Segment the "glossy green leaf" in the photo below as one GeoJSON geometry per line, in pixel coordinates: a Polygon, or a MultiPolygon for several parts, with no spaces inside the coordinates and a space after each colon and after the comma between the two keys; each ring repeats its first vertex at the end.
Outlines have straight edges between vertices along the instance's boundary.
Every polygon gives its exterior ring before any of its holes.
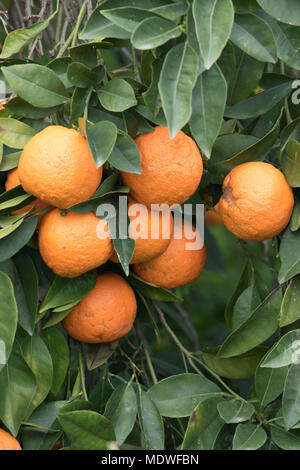
{"type": "Polygon", "coordinates": [[[112,422],[118,444],[121,445],[126,439],[132,430],[134,426],[137,414],[137,402],[135,392],[131,385],[125,384],[117,387],[113,392],[107,402],[104,415],[112,422]]]}
{"type": "Polygon", "coordinates": [[[276,369],[266,368],[261,367],[261,362],[256,370],[255,377],[255,390],[258,397],[260,401],[262,406],[266,406],[277,398],[282,394],[287,373],[288,369],[287,367],[281,367],[276,369]]]}
{"type": "Polygon", "coordinates": [[[102,106],[109,111],[120,112],[128,109],[138,103],[137,102],[133,90],[129,83],[122,79],[118,78],[113,78],[98,91],[99,100],[102,106]]]}
{"type": "Polygon", "coordinates": [[[64,381],[68,370],[69,362],[69,349],[68,344],[63,334],[56,328],[53,327],[41,332],[41,337],[47,347],[51,357],[53,365],[53,377],[50,392],[52,396],[57,396],[64,381]]]}
{"type": "Polygon", "coordinates": [[[236,302],[233,309],[232,322],[232,327],[234,330],[237,328],[248,319],[255,308],[257,308],[261,301],[260,295],[256,286],[253,279],[250,286],[248,287],[241,293],[236,302]]]}
{"type": "Polygon", "coordinates": [[[276,45],[272,31],[267,23],[254,15],[250,14],[244,15],[236,15],[230,38],[233,43],[249,55],[260,61],[274,63],[276,62],[276,45]]]}
{"type": "Polygon", "coordinates": [[[272,439],[279,448],[286,450],[300,450],[300,430],[293,430],[287,431],[275,425],[271,424],[271,437],[272,439]]]}
{"type": "Polygon", "coordinates": [[[28,243],[32,236],[36,228],[37,222],[37,216],[25,218],[23,222],[16,230],[6,237],[0,240],[0,262],[4,261],[15,255],[22,247],[28,243]]]}
{"type": "Polygon", "coordinates": [[[291,187],[300,187],[299,167],[300,165],[300,143],[295,140],[289,140],[285,147],[285,151],[282,158],[282,168],[288,182],[291,187]]]}
{"type": "Polygon", "coordinates": [[[278,368],[290,365],[291,364],[295,364],[298,362],[300,355],[300,329],[295,329],[297,330],[292,330],[287,333],[276,343],[272,347],[267,354],[262,363],[260,367],[274,368],[278,368]]]}
{"type": "Polygon", "coordinates": [[[267,438],[267,434],[261,425],[259,425],[248,423],[244,423],[237,426],[233,441],[233,450],[254,450],[258,449],[263,446],[267,438]]]}
{"type": "Polygon", "coordinates": [[[252,349],[266,340],[276,331],[279,326],[279,314],[282,294],[279,288],[270,293],[267,297],[254,311],[250,317],[227,337],[219,352],[219,356],[222,358],[226,358],[242,354],[252,349]]]}
{"type": "Polygon", "coordinates": [[[279,254],[280,254],[281,265],[279,270],[278,279],[281,284],[289,280],[293,277],[300,273],[300,254],[299,250],[300,244],[300,232],[292,232],[288,227],[284,233],[281,241],[279,254]]]}
{"type": "Polygon", "coordinates": [[[131,273],[130,277],[130,281],[134,287],[138,290],[144,295],[150,299],[154,300],[165,301],[182,301],[183,299],[173,292],[169,290],[162,288],[156,286],[143,280],[133,273],[131,273]]]}
{"type": "Polygon", "coordinates": [[[218,411],[221,418],[227,423],[238,423],[249,420],[252,416],[254,414],[255,410],[254,406],[250,403],[234,400],[231,401],[225,400],[219,402],[217,406],[218,411]]]}
{"type": "Polygon", "coordinates": [[[116,142],[117,136],[117,127],[112,122],[106,121],[101,121],[86,129],[87,141],[97,167],[101,166],[106,162],[110,155],[113,149],[116,142]]]}
{"type": "Polygon", "coordinates": [[[300,363],[298,359],[298,363],[294,364],[290,366],[287,374],[283,392],[282,405],[282,409],[284,422],[287,429],[292,427],[300,421],[300,363]]]}
{"type": "Polygon", "coordinates": [[[41,108],[46,108],[56,106],[64,103],[68,100],[69,96],[62,82],[55,72],[48,68],[37,64],[25,64],[23,65],[14,65],[7,67],[2,67],[1,69],[4,74],[5,78],[15,93],[34,106],[41,108]]]}
{"type": "Polygon", "coordinates": [[[71,57],[65,57],[57,57],[52,60],[47,64],[47,68],[51,69],[52,71],[56,73],[56,74],[64,85],[66,89],[67,89],[73,86],[72,85],[68,79],[68,67],[72,62],[72,61],[71,57]]]}
{"type": "Polygon", "coordinates": [[[50,114],[55,112],[59,107],[43,108],[38,108],[33,106],[19,97],[15,97],[10,100],[5,106],[5,108],[10,110],[15,114],[22,116],[29,119],[40,119],[50,115],[50,114]]]}
{"type": "Polygon", "coordinates": [[[12,348],[16,331],[18,319],[18,314],[16,301],[14,295],[13,285],[10,279],[4,272],[0,271],[0,370],[7,362],[9,358],[12,348]]]}
{"type": "Polygon", "coordinates": [[[226,81],[219,67],[215,64],[211,69],[202,73],[198,78],[195,86],[193,90],[192,107],[192,114],[189,123],[192,134],[197,143],[208,159],[210,157],[212,148],[220,130],[226,103],[227,93],[227,86],[226,81]]]}
{"type": "Polygon", "coordinates": [[[68,304],[69,303],[81,300],[88,292],[94,288],[96,282],[97,274],[97,270],[93,270],[80,276],[73,279],[58,277],[57,275],[47,294],[40,308],[41,314],[51,308],[68,304]]]}
{"type": "MultiPolygon", "coordinates": [[[[119,26],[115,25],[101,14],[101,10],[109,7],[104,4],[96,8],[93,12],[79,36],[81,40],[90,40],[102,38],[112,38],[126,39],[130,37],[130,33],[119,26]]],[[[112,8],[116,6],[117,5],[112,5],[112,8]]]]}
{"type": "Polygon", "coordinates": [[[189,120],[192,112],[192,92],[197,79],[198,58],[193,49],[186,43],[181,43],[170,49],[165,58],[161,72],[159,83],[159,90],[163,108],[166,118],[171,138],[174,138],[177,133],[189,120]]]}
{"type": "Polygon", "coordinates": [[[80,88],[84,88],[94,86],[97,81],[97,74],[81,63],[77,62],[73,62],[68,66],[67,73],[67,77],[70,83],[75,86],[80,88]]]}
{"type": "Polygon", "coordinates": [[[32,138],[35,133],[34,129],[28,125],[15,119],[11,118],[0,118],[0,142],[10,147],[18,149],[22,149],[28,141],[32,138]]]}
{"type": "Polygon", "coordinates": [[[229,38],[231,33],[234,17],[234,10],[231,0],[220,0],[212,2],[208,2],[205,0],[195,0],[193,3],[193,15],[195,20],[196,30],[200,51],[206,69],[209,69],[219,57],[229,38]]]}
{"type": "Polygon", "coordinates": [[[157,18],[158,16],[150,10],[148,10],[141,8],[136,8],[127,6],[123,6],[125,7],[113,8],[109,10],[102,10],[102,15],[109,20],[120,27],[129,32],[132,33],[142,21],[148,18],[157,18]]]}
{"type": "Polygon", "coordinates": [[[137,147],[133,139],[128,135],[124,133],[119,133],[114,147],[109,157],[109,161],[111,165],[119,170],[127,172],[139,174],[141,173],[140,162],[140,155],[137,147]]]}
{"type": "Polygon", "coordinates": [[[109,343],[93,344],[89,344],[86,360],[88,370],[91,371],[95,369],[108,361],[109,357],[113,354],[116,349],[118,345],[118,340],[109,343]]]}
{"type": "Polygon", "coordinates": [[[14,168],[18,166],[18,164],[21,154],[21,152],[13,152],[5,155],[3,155],[0,166],[0,172],[7,171],[14,168]]]}
{"type": "Polygon", "coordinates": [[[139,421],[143,434],[144,439],[148,450],[164,450],[164,430],[163,421],[156,405],[151,396],[147,393],[139,388],[137,394],[138,392],[138,415],[139,421]]]}
{"type": "Polygon", "coordinates": [[[176,38],[182,34],[180,27],[174,23],[166,19],[158,17],[151,17],[143,20],[134,30],[132,34],[131,40],[133,45],[136,49],[145,50],[155,48],[165,43],[171,39],[176,38]]]}
{"type": "Polygon", "coordinates": [[[279,2],[274,3],[272,0],[256,0],[259,4],[268,14],[276,19],[281,22],[295,25],[300,26],[300,5],[298,0],[282,0],[279,2]]]}
{"type": "Polygon", "coordinates": [[[115,438],[112,423],[103,416],[96,412],[83,410],[75,411],[61,413],[58,415],[58,419],[64,431],[67,435],[71,442],[73,447],[83,450],[103,450],[107,449],[107,441],[113,441],[115,438]]]}
{"type": "Polygon", "coordinates": [[[206,378],[196,374],[179,374],[162,380],[150,388],[148,392],[151,398],[154,402],[162,416],[175,417],[181,417],[190,416],[195,407],[201,402],[206,399],[220,394],[220,390],[218,386],[206,378]]]}
{"type": "Polygon", "coordinates": [[[286,326],[296,321],[300,318],[300,276],[296,276],[296,277],[292,279],[286,289],[284,294],[280,312],[280,327],[286,326]]]}
{"type": "Polygon", "coordinates": [[[198,404],[194,411],[192,413],[187,427],[182,446],[182,450],[213,450],[218,435],[224,425],[223,419],[219,416],[218,409],[218,405],[222,399],[218,397],[213,397],[205,400],[198,404]]]}

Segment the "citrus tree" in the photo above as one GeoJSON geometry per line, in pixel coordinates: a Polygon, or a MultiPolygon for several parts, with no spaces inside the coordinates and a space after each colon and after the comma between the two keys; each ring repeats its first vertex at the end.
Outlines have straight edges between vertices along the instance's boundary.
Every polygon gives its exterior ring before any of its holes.
{"type": "Polygon", "coordinates": [[[2,106],[0,112],[0,449],[48,450],[54,448],[74,449],[213,450],[300,449],[300,280],[300,170],[300,4],[298,0],[111,0],[96,1],[1,0],[0,32],[2,45],[0,79],[2,106]],[[119,198],[129,194],[140,202],[153,202],[158,194],[175,194],[174,202],[190,204],[195,218],[198,205],[205,205],[204,247],[189,253],[174,239],[158,239],[152,245],[118,233],[112,238],[113,223],[120,221],[119,198]],[[116,208],[113,219],[97,212],[103,203],[116,208]],[[98,223],[111,236],[101,240],[95,236],[98,223]],[[149,174],[158,164],[155,179],[149,174]]]}

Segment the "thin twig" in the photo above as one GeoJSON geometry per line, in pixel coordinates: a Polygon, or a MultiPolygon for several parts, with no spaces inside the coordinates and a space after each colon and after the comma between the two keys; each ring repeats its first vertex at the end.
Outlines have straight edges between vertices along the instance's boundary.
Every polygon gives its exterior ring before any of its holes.
{"type": "Polygon", "coordinates": [[[200,350],[200,346],[197,332],[196,331],[191,322],[188,314],[182,307],[178,302],[174,302],[174,305],[179,314],[184,321],[189,331],[193,345],[193,346],[196,351],[200,350]]]}
{"type": "Polygon", "coordinates": [[[154,384],[155,384],[158,382],[153,365],[151,359],[147,344],[143,335],[138,326],[136,324],[135,328],[137,335],[140,339],[142,343],[146,359],[147,364],[149,369],[150,374],[154,384]]]}

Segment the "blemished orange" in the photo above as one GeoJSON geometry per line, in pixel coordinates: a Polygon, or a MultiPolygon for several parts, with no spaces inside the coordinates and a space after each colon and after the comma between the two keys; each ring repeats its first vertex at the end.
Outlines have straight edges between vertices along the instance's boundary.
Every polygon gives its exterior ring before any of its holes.
{"type": "MultiPolygon", "coordinates": [[[[21,214],[28,211],[34,206],[36,208],[31,212],[30,213],[31,215],[36,213],[47,207],[49,205],[38,199],[34,200],[34,201],[20,209],[13,211],[12,210],[12,215],[16,215],[21,214]]],[[[9,171],[7,177],[6,181],[5,186],[6,191],[10,190],[17,186],[21,184],[20,181],[18,174],[18,168],[16,168],[9,171]]],[[[38,216],[39,222],[40,224],[41,218],[42,218],[44,214],[42,214],[38,216]]]]}
{"type": "Polygon", "coordinates": [[[18,441],[9,433],[3,429],[0,429],[0,451],[3,450],[22,450],[22,449],[18,441]]]}
{"type": "MultiPolygon", "coordinates": [[[[130,221],[129,236],[135,240],[135,249],[130,263],[133,264],[146,261],[158,256],[166,250],[170,242],[173,231],[173,217],[171,211],[167,210],[158,212],[150,211],[145,205],[138,203],[131,198],[130,197],[128,205],[128,212],[130,221]]],[[[114,262],[119,262],[119,260],[116,252],[114,250],[111,260],[114,262]]]]}
{"type": "Polygon", "coordinates": [[[294,200],[293,193],[282,172],[269,163],[259,162],[249,162],[237,166],[231,170],[224,180],[223,185],[223,194],[219,202],[219,212],[222,220],[227,229],[240,239],[251,241],[261,241],[269,239],[279,234],[287,225],[289,221],[293,210],[294,200]]]}
{"type": "Polygon", "coordinates": [[[205,212],[205,224],[206,224],[210,226],[217,226],[222,225],[222,221],[221,217],[219,213],[219,207],[217,203],[213,208],[210,209],[205,212]]]}
{"type": "Polygon", "coordinates": [[[200,275],[204,267],[206,259],[206,250],[198,230],[193,227],[189,224],[185,223],[181,238],[175,238],[177,224],[175,222],[174,235],[166,251],[160,256],[149,261],[142,263],[133,265],[133,271],[142,279],[155,285],[169,289],[174,288],[188,284],[196,280],[200,275]],[[187,231],[195,230],[194,236],[188,235],[187,231]],[[194,242],[194,249],[189,249],[194,242]]]}
{"type": "Polygon", "coordinates": [[[181,204],[187,200],[196,190],[200,182],[203,171],[203,164],[201,155],[195,142],[180,130],[173,139],[170,138],[168,128],[163,126],[156,126],[153,132],[145,133],[138,136],[135,140],[137,146],[140,154],[141,166],[141,174],[136,174],[125,172],[121,172],[124,184],[130,187],[130,193],[135,200],[146,205],[166,203],[170,205],[177,203],[181,204]]]}
{"type": "Polygon", "coordinates": [[[93,212],[83,214],[79,214],[69,211],[65,213],[57,209],[53,209],[43,217],[40,227],[38,236],[40,253],[46,264],[57,274],[63,277],[73,278],[82,274],[105,263],[112,254],[113,246],[109,235],[107,222],[103,219],[98,218],[93,212]],[[100,230],[108,236],[100,238],[99,235],[100,230]]]}
{"type": "Polygon", "coordinates": [[[130,331],[136,316],[137,307],[135,295],[133,290],[126,280],[116,273],[109,272],[105,272],[98,275],[95,287],[88,293],[63,321],[63,327],[70,336],[79,341],[87,343],[105,343],[114,341],[124,336],[130,331]]]}
{"type": "Polygon", "coordinates": [[[60,126],[48,126],[31,138],[22,151],[19,163],[19,177],[24,190],[50,205],[64,209],[90,198],[96,190],[102,178],[102,167],[97,168],[85,138],[75,130],[60,126]]]}

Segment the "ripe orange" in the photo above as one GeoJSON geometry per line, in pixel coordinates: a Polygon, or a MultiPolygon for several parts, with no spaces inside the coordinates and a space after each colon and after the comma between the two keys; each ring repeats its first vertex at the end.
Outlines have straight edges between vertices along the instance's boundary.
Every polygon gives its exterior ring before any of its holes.
{"type": "Polygon", "coordinates": [[[293,193],[284,176],[283,173],[270,164],[262,162],[248,162],[240,165],[231,170],[224,180],[223,185],[223,194],[219,202],[219,211],[223,222],[227,229],[239,238],[251,241],[262,241],[273,237],[277,235],[285,228],[289,221],[292,213],[294,201],[293,193]]]}
{"type": "Polygon", "coordinates": [[[102,167],[97,169],[85,138],[78,132],[73,129],[66,128],[62,126],[48,126],[29,140],[25,146],[20,158],[19,165],[19,176],[22,186],[28,193],[33,195],[49,205],[64,209],[90,198],[97,188],[102,178],[102,167]]]}
{"type": "Polygon", "coordinates": [[[133,290],[130,286],[127,281],[117,274],[110,272],[100,273],[97,279],[95,287],[88,293],[63,321],[63,327],[70,336],[80,341],[88,343],[101,343],[110,342],[124,336],[130,331],[136,315],[137,307],[135,295],[133,290]]]}
{"type": "Polygon", "coordinates": [[[164,288],[170,289],[188,284],[196,280],[202,272],[206,259],[206,251],[198,231],[194,234],[193,238],[189,238],[185,233],[193,228],[190,224],[185,223],[184,228],[183,235],[181,239],[174,238],[176,233],[176,224],[174,230],[174,235],[166,251],[160,256],[149,261],[142,263],[133,265],[133,270],[139,277],[148,282],[164,288]],[[195,242],[195,250],[188,249],[188,244],[195,242]],[[196,242],[198,237],[198,242],[196,242]]]}
{"type": "Polygon", "coordinates": [[[0,450],[22,450],[22,449],[18,441],[10,434],[3,429],[0,429],[0,450]]]}
{"type": "Polygon", "coordinates": [[[217,203],[213,208],[206,211],[205,214],[205,223],[208,225],[213,226],[217,226],[222,224],[222,220],[219,213],[219,207],[217,203]]]}
{"type": "MultiPolygon", "coordinates": [[[[129,198],[128,211],[130,222],[129,236],[135,240],[135,249],[131,260],[131,264],[143,262],[158,256],[166,250],[170,242],[173,231],[173,216],[169,210],[153,213],[146,206],[138,203],[131,198],[129,198]],[[151,234],[151,229],[153,229],[153,234],[151,234]]],[[[111,260],[115,262],[119,262],[116,252],[114,250],[111,260]]]]}
{"type": "Polygon", "coordinates": [[[181,204],[187,200],[196,190],[201,180],[203,169],[203,165],[201,156],[197,146],[193,140],[181,131],[178,132],[175,138],[171,139],[169,135],[169,131],[167,127],[157,126],[153,132],[145,133],[138,136],[135,140],[137,146],[140,153],[142,173],[140,175],[121,171],[124,184],[130,187],[130,192],[133,198],[146,205],[166,203],[170,205],[176,203],[181,204]]]}
{"type": "Polygon", "coordinates": [[[59,209],[53,209],[43,217],[39,232],[39,246],[41,255],[47,265],[58,275],[69,278],[76,277],[86,272],[103,264],[108,260],[112,253],[113,246],[109,236],[108,227],[106,221],[97,217],[93,212],[82,214],[73,213],[69,211],[65,215],[59,209]],[[96,233],[100,229],[107,234],[107,237],[101,239],[96,233]]]}
{"type": "MultiPolygon", "coordinates": [[[[13,215],[21,214],[28,211],[29,210],[35,205],[35,209],[30,213],[31,215],[36,213],[43,209],[45,209],[48,205],[38,199],[37,199],[32,202],[24,207],[20,209],[13,211],[12,214],[13,215]]],[[[19,179],[18,172],[18,168],[17,168],[10,170],[7,176],[5,187],[6,191],[7,191],[21,184],[19,179]]],[[[38,215],[39,223],[44,214],[38,215]]]]}

